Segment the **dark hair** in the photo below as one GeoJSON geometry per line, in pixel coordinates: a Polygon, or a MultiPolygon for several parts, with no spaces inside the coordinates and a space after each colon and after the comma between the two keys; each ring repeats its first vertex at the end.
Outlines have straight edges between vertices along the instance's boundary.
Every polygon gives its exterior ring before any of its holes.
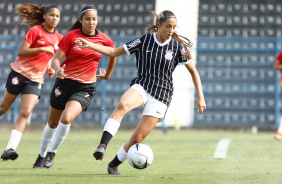
{"type": "Polygon", "coordinates": [[[40,25],[46,21],[43,18],[43,14],[47,14],[51,9],[55,8],[59,9],[54,5],[50,4],[50,5],[43,6],[41,7],[36,5],[30,4],[25,4],[16,8],[16,12],[17,14],[20,18],[20,24],[25,24],[31,27],[35,25],[40,25]]]}
{"type": "MultiPolygon", "coordinates": [[[[190,47],[192,47],[192,43],[189,39],[174,32],[172,36],[173,38],[182,44],[186,52],[182,53],[184,59],[185,58],[192,59],[190,53],[188,49],[190,47]]],[[[150,14],[151,12],[153,19],[154,17],[155,22],[159,22],[162,26],[162,23],[166,21],[167,18],[176,18],[175,14],[172,12],[168,10],[163,10],[159,15],[154,12],[155,11],[150,11],[150,14]]],[[[147,27],[144,29],[149,31],[146,33],[151,34],[156,33],[158,30],[156,23],[154,24],[150,24],[146,26],[147,27]]]]}
{"type": "MultiPolygon", "coordinates": [[[[78,16],[82,19],[83,16],[85,15],[86,11],[84,13],[83,11],[88,9],[92,9],[96,10],[96,11],[98,15],[98,12],[95,6],[89,5],[87,5],[83,7],[80,11],[80,16],[78,16]]],[[[82,26],[79,20],[77,20],[72,26],[69,30],[70,31],[80,28],[82,28],[82,26]]]]}

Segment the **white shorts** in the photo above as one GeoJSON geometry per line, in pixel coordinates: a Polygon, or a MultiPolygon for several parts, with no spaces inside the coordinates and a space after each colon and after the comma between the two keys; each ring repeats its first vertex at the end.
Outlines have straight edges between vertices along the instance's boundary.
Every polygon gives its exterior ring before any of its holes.
{"type": "Polygon", "coordinates": [[[141,115],[147,115],[152,116],[158,118],[160,118],[159,122],[163,121],[164,120],[167,109],[168,108],[167,105],[159,101],[154,98],[148,93],[146,92],[142,86],[138,84],[135,84],[130,87],[134,89],[135,89],[139,92],[143,99],[144,103],[140,108],[143,108],[144,106],[143,114],[141,115]]]}

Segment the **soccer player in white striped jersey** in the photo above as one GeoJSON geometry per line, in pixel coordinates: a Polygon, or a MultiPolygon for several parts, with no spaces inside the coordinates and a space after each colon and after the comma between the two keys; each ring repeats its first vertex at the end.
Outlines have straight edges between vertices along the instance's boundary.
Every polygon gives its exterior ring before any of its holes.
{"type": "Polygon", "coordinates": [[[118,170],[118,166],[126,160],[128,151],[131,146],[136,143],[141,143],[153,129],[157,123],[164,119],[167,109],[170,104],[173,92],[172,73],[177,65],[184,64],[191,75],[198,94],[197,108],[200,115],[206,109],[206,105],[202,89],[200,77],[192,61],[190,53],[188,49],[192,44],[189,39],[179,35],[174,31],[177,25],[177,19],[174,13],[166,9],[158,15],[152,11],[150,12],[156,17],[156,23],[146,27],[148,34],[142,36],[117,48],[111,48],[91,43],[81,38],[76,39],[76,43],[81,49],[89,48],[107,56],[114,57],[125,54],[131,54],[135,53],[136,57],[136,65],[138,72],[137,77],[131,81],[131,88],[126,91],[121,98],[119,103],[114,111],[106,123],[104,129],[100,144],[97,149],[93,154],[96,159],[102,160],[108,143],[118,130],[121,122],[125,114],[133,109],[140,107],[144,108],[141,120],[130,139],[126,144],[121,147],[116,156],[108,165],[108,173],[116,175],[123,174],[118,170]]]}

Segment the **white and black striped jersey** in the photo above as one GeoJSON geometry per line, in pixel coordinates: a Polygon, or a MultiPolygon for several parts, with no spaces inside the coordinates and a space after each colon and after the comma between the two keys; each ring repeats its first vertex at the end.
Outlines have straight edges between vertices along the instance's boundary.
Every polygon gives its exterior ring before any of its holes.
{"type": "Polygon", "coordinates": [[[128,55],[135,53],[136,57],[136,66],[138,70],[138,76],[134,79],[132,81],[130,85],[136,84],[140,84],[144,89],[147,92],[153,97],[159,101],[169,106],[173,93],[173,85],[172,74],[174,70],[178,64],[186,64],[192,61],[187,59],[182,59],[182,52],[184,52],[184,49],[181,43],[172,38],[163,43],[159,42],[156,37],[156,33],[141,36],[134,40],[123,45],[128,55]]]}

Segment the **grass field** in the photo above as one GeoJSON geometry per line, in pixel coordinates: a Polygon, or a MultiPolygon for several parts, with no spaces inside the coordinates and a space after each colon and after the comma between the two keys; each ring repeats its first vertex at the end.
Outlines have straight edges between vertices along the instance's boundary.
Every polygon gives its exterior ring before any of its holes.
{"type": "MultiPolygon", "coordinates": [[[[132,131],[124,130],[120,130],[112,140],[109,145],[103,161],[96,161],[92,154],[99,142],[102,130],[75,131],[71,130],[65,141],[58,151],[53,166],[48,169],[33,169],[32,166],[39,152],[40,142],[42,131],[32,131],[28,133],[24,133],[20,144],[17,151],[20,155],[16,161],[0,161],[0,184],[10,184],[14,183],[27,184],[39,183],[42,184],[93,183],[103,184],[116,183],[128,184],[137,183],[144,183],[148,184],[153,183],[167,184],[176,183],[197,183],[213,184],[242,183],[265,184],[272,183],[277,184],[282,182],[282,142],[273,139],[273,132],[269,132],[254,134],[246,132],[194,130],[179,130],[181,131],[169,130],[166,135],[161,130],[155,129],[144,142],[152,148],[154,153],[154,159],[152,165],[143,170],[137,170],[132,168],[127,161],[118,168],[125,174],[120,176],[116,176],[108,175],[106,170],[108,162],[113,158],[120,147],[130,136],[132,131]],[[227,138],[231,139],[226,158],[217,159],[213,157],[217,143],[223,138],[227,138]]],[[[8,141],[10,133],[0,132],[0,149],[4,150],[8,141]]]]}

